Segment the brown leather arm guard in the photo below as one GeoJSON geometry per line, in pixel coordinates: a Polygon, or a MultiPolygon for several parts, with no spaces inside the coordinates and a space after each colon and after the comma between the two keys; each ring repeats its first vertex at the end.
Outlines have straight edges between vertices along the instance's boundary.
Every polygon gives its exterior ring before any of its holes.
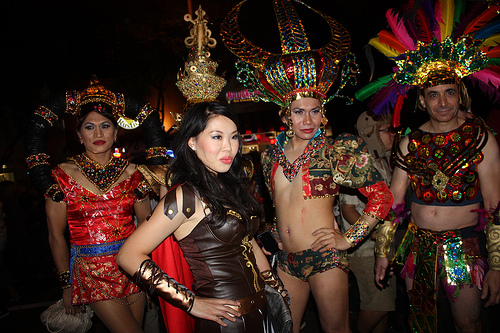
{"type": "Polygon", "coordinates": [[[488,252],[488,256],[487,260],[490,270],[500,271],[500,225],[494,224],[488,224],[485,229],[486,239],[486,247],[488,252]]]}
{"type": "Polygon", "coordinates": [[[376,257],[388,258],[391,249],[391,245],[393,241],[396,230],[398,225],[394,224],[390,221],[384,221],[383,223],[379,223],[376,228],[376,235],[375,246],[374,248],[376,257]]]}
{"type": "Polygon", "coordinates": [[[138,270],[134,275],[134,281],[140,286],[151,294],[154,294],[163,298],[170,304],[183,310],[189,313],[193,306],[195,297],[194,293],[181,284],[177,282],[162,271],[150,258],[142,262],[138,270]]]}
{"type": "Polygon", "coordinates": [[[285,289],[283,284],[281,280],[277,274],[270,270],[266,270],[261,272],[261,275],[265,282],[267,284],[278,292],[283,298],[287,303],[289,306],[290,304],[290,299],[288,291],[285,289]]]}

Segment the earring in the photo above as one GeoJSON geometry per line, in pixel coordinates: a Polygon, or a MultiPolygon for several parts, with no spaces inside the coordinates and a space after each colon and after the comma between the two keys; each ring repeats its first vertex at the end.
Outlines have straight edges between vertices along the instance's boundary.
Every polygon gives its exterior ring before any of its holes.
{"type": "Polygon", "coordinates": [[[328,123],[328,120],[324,114],[321,120],[321,123],[320,128],[323,133],[325,132],[325,128],[328,123]]]}
{"type": "Polygon", "coordinates": [[[190,146],[190,147],[194,152],[196,150],[194,146],[190,146]]]}
{"type": "Polygon", "coordinates": [[[80,140],[80,144],[83,144],[83,140],[80,138],[79,142],[80,140]]]}
{"type": "Polygon", "coordinates": [[[295,133],[293,129],[292,130],[293,122],[289,117],[286,124],[288,128],[287,129],[285,133],[287,137],[291,139],[292,138],[295,136],[295,133]]]}

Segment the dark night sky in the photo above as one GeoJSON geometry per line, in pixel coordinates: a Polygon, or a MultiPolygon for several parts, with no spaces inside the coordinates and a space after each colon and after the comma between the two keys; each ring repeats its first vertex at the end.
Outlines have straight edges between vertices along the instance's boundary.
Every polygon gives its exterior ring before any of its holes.
{"type": "MultiPolygon", "coordinates": [[[[52,90],[82,89],[93,73],[104,79],[113,78],[113,90],[131,92],[137,95],[145,95],[150,84],[166,79],[174,79],[177,69],[182,66],[187,51],[182,40],[188,36],[188,24],[182,19],[187,10],[187,2],[166,0],[134,1],[130,0],[112,1],[25,1],[14,1],[4,1],[2,7],[2,54],[6,61],[2,62],[5,87],[2,91],[2,109],[15,107],[30,108],[37,105],[52,90]]],[[[353,49],[357,54],[364,73],[368,71],[362,48],[372,36],[385,26],[384,12],[393,5],[402,1],[382,1],[373,6],[373,1],[363,0],[343,1],[305,0],[309,5],[330,15],[344,25],[352,34],[353,49]]],[[[278,52],[279,43],[271,0],[250,0],[243,6],[241,23],[243,32],[258,45],[278,52]]],[[[224,47],[219,37],[219,26],[224,16],[238,1],[234,0],[212,1],[192,0],[194,10],[200,3],[209,16],[210,28],[218,44],[211,57],[221,62],[220,70],[231,74],[235,57],[224,47]]],[[[313,31],[317,21],[310,21],[305,15],[304,22],[313,47],[321,47],[330,37],[323,33],[324,29],[313,31]]]]}
{"type": "MultiPolygon", "coordinates": [[[[187,12],[187,1],[159,0],[138,1],[134,0],[100,0],[74,1],[50,0],[45,1],[7,0],[0,6],[1,22],[2,85],[0,89],[0,116],[0,163],[9,156],[11,147],[18,146],[23,137],[22,124],[34,109],[54,92],[86,88],[92,74],[96,74],[112,90],[147,98],[152,87],[173,87],[178,69],[182,67],[188,52],[183,40],[189,35],[189,24],[182,19],[187,12]]],[[[336,1],[330,0],[304,0],[308,5],[329,15],[345,26],[352,36],[352,51],[356,53],[361,71],[358,88],[368,83],[370,71],[364,50],[370,38],[386,27],[385,11],[390,8],[397,8],[406,1],[388,0],[383,1],[363,0],[336,1]]],[[[240,23],[243,33],[256,44],[268,50],[279,52],[279,38],[271,0],[248,0],[240,13],[240,23]]],[[[219,36],[219,26],[227,13],[239,0],[192,0],[193,11],[197,9],[200,3],[207,13],[212,35],[219,42],[212,52],[212,59],[220,62],[218,74],[225,73],[227,80],[233,75],[235,58],[222,43],[219,36]]],[[[356,118],[367,106],[357,101],[351,106],[345,106],[344,101],[334,101],[327,105],[328,114],[334,133],[351,130],[356,118]]],[[[304,7],[299,5],[298,9],[313,48],[321,47],[330,39],[326,24],[316,17],[308,15],[304,7]]],[[[374,78],[388,74],[393,63],[373,49],[376,64],[374,78]]],[[[264,103],[234,106],[236,109],[264,112],[272,111],[269,116],[279,123],[274,106],[264,103]]]]}

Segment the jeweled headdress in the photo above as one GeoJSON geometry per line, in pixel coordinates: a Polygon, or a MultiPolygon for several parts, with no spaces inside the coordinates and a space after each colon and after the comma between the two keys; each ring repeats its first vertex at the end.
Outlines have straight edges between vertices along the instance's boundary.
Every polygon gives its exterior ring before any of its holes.
{"type": "MultiPolygon", "coordinates": [[[[190,30],[190,36],[185,39],[185,44],[190,50],[187,60],[184,66],[184,71],[180,70],[177,76],[177,86],[187,100],[186,109],[194,103],[206,101],[215,101],[226,83],[225,79],[215,74],[218,63],[210,59],[210,48],[214,48],[217,43],[215,39],[211,37],[211,32],[207,27],[207,20],[205,17],[206,12],[202,9],[201,4],[196,12],[197,17],[194,21],[189,13],[184,16],[185,22],[190,22],[194,25],[190,30]]],[[[179,125],[183,117],[183,113],[172,113],[177,126],[179,125]]]]}
{"type": "Polygon", "coordinates": [[[89,87],[81,91],[71,90],[66,92],[66,108],[65,112],[69,114],[79,116],[81,111],[81,107],[89,103],[104,103],[112,107],[111,111],[117,121],[119,126],[125,129],[134,129],[140,126],[153,110],[153,108],[147,103],[134,119],[129,118],[125,116],[125,99],[122,93],[115,93],[105,88],[94,75],[91,80],[89,87]]]}
{"type": "Polygon", "coordinates": [[[394,73],[383,77],[365,87],[356,93],[356,98],[363,100],[374,94],[369,106],[375,114],[385,114],[394,108],[393,126],[399,126],[399,115],[403,102],[409,90],[415,87],[424,88],[440,84],[453,83],[460,83],[461,79],[466,77],[476,84],[493,99],[499,100],[500,72],[500,34],[499,5],[490,1],[474,1],[468,3],[464,0],[410,0],[402,9],[401,14],[396,13],[390,8],[385,15],[392,31],[383,30],[368,43],[396,62],[394,73]]]}
{"type": "Polygon", "coordinates": [[[243,36],[238,25],[238,15],[242,6],[247,1],[245,0],[234,7],[228,14],[223,22],[221,29],[221,38],[230,51],[240,58],[236,65],[238,72],[237,78],[247,89],[257,91],[257,95],[262,101],[273,102],[285,108],[293,100],[305,97],[312,97],[320,99],[324,104],[334,97],[343,97],[338,92],[348,83],[355,83],[355,75],[358,71],[353,54],[349,53],[351,42],[350,35],[344,27],[327,15],[316,10],[297,0],[292,0],[304,6],[320,15],[330,26],[331,39],[325,46],[317,50],[312,50],[310,46],[301,21],[295,10],[291,0],[273,0],[274,9],[277,19],[280,33],[282,54],[271,53],[255,45],[243,36]],[[339,88],[333,95],[328,96],[328,91],[341,71],[341,80],[339,88]],[[340,72],[339,63],[346,59],[344,67],[340,72]]]}
{"type": "MultiPolygon", "coordinates": [[[[62,119],[67,114],[81,116],[81,108],[88,103],[104,103],[112,107],[112,112],[121,128],[130,129],[140,126],[144,135],[146,150],[146,165],[162,165],[167,163],[168,156],[166,146],[167,138],[158,114],[148,103],[130,96],[125,98],[123,94],[110,92],[93,76],[89,87],[81,91],[72,90],[58,94],[52,99],[37,108],[33,113],[28,122],[25,140],[26,150],[26,160],[30,176],[34,184],[42,193],[56,201],[62,200],[64,195],[58,184],[52,176],[50,167],[47,140],[50,129],[58,119],[62,119]]],[[[96,108],[95,112],[101,112],[101,108],[96,108]]]]}

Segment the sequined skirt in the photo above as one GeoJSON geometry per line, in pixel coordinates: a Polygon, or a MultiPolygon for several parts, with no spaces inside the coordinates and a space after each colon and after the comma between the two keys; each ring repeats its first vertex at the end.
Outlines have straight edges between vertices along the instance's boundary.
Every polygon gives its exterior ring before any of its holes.
{"type": "Polygon", "coordinates": [[[71,245],[71,252],[72,290],[72,301],[73,305],[87,304],[105,300],[119,299],[140,292],[140,289],[118,265],[116,262],[116,255],[123,242],[124,241],[82,246],[71,245]]]}

